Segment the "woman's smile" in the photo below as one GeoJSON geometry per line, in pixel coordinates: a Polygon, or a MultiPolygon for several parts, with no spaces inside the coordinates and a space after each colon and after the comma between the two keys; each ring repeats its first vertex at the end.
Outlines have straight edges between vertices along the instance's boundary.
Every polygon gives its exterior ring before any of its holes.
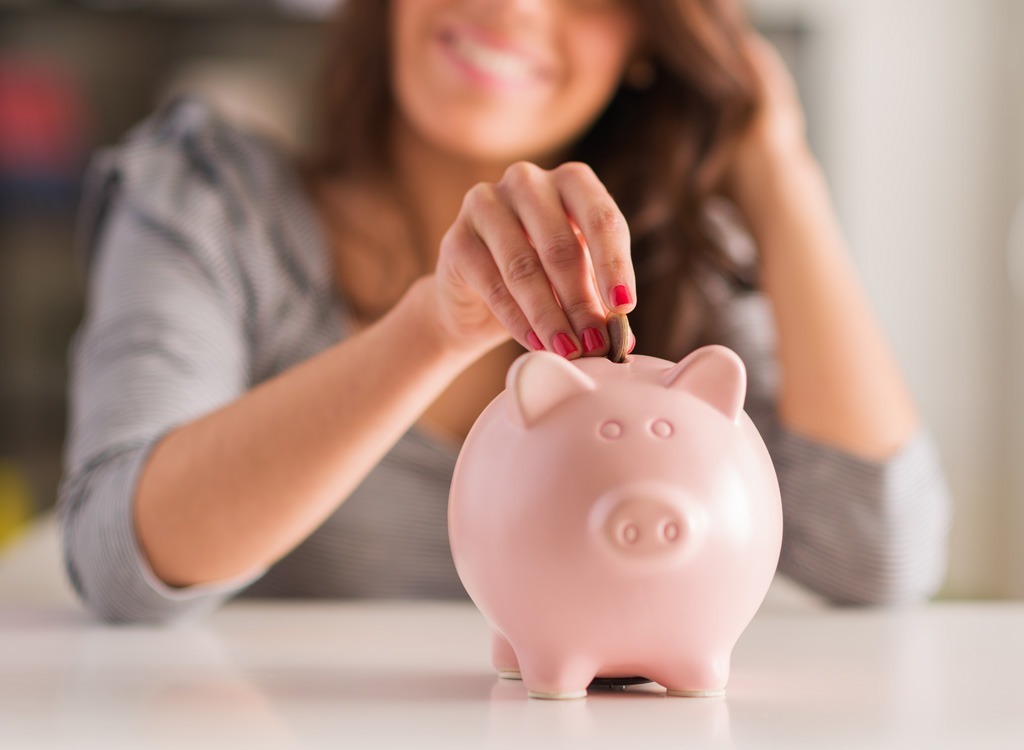
{"type": "Polygon", "coordinates": [[[484,164],[505,164],[520,160],[541,161],[562,150],[578,138],[608,104],[637,45],[638,33],[635,16],[628,7],[553,2],[477,0],[395,0],[391,10],[391,75],[397,116],[423,141],[444,152],[484,164]]]}
{"type": "Polygon", "coordinates": [[[437,38],[447,60],[471,81],[481,87],[498,90],[521,89],[547,83],[553,78],[553,66],[542,59],[540,55],[526,51],[523,47],[497,37],[483,29],[451,25],[441,30],[437,38]]]}

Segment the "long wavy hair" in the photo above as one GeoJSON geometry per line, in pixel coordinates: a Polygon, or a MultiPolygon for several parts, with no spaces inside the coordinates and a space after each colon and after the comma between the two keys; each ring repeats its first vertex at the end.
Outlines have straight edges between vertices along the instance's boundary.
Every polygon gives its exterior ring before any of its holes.
{"type": "MultiPolygon", "coordinates": [[[[602,114],[570,149],[570,159],[589,163],[619,205],[630,227],[638,288],[638,306],[630,318],[640,353],[678,359],[680,346],[692,345],[701,335],[709,304],[703,287],[710,274],[740,285],[751,282],[724,249],[720,232],[708,221],[707,207],[721,183],[723,167],[738,135],[748,123],[757,105],[755,75],[741,49],[747,22],[737,0],[630,0],[639,19],[643,48],[652,69],[648,80],[636,86],[624,81],[602,114]]],[[[389,85],[388,3],[377,0],[345,0],[330,32],[307,169],[309,179],[388,170],[387,135],[395,105],[389,85]]]]}

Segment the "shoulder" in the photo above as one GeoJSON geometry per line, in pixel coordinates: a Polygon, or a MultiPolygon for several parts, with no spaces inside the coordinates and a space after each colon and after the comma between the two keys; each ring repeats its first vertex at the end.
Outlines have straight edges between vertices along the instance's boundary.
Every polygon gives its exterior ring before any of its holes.
{"type": "Polygon", "coordinates": [[[268,179],[293,169],[285,148],[271,138],[243,127],[227,119],[213,105],[199,98],[184,96],[170,101],[128,133],[121,145],[113,153],[126,177],[141,177],[140,172],[149,172],[144,176],[151,181],[187,177],[193,182],[233,188],[246,193],[258,193],[267,189],[268,179]],[[168,173],[153,173],[153,163],[172,168],[168,173]]]}
{"type": "Polygon", "coordinates": [[[189,96],[172,100],[130,131],[119,144],[96,152],[85,177],[76,236],[76,250],[83,278],[88,276],[100,252],[150,253],[155,245],[145,238],[159,239],[162,246],[184,255],[242,290],[254,314],[284,304],[281,297],[295,290],[318,299],[329,298],[330,260],[321,221],[300,176],[297,159],[278,141],[234,123],[205,101],[189,96]],[[131,247],[115,247],[106,242],[103,229],[114,214],[133,227],[131,247]]]}
{"type": "Polygon", "coordinates": [[[82,259],[87,264],[105,216],[114,204],[137,215],[140,219],[163,230],[188,234],[246,230],[246,224],[271,218],[268,211],[282,202],[281,193],[292,194],[295,201],[301,198],[302,189],[295,163],[284,147],[270,138],[233,124],[208,103],[196,98],[180,97],[168,103],[130,131],[119,144],[96,152],[83,181],[79,234],[82,259]]]}

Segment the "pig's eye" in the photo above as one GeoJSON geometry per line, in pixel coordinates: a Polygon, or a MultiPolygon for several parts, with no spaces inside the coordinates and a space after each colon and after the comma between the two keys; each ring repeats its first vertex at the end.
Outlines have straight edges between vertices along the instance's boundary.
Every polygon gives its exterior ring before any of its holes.
{"type": "Polygon", "coordinates": [[[614,440],[620,437],[623,431],[622,425],[618,421],[612,420],[608,420],[600,425],[599,434],[604,438],[610,440],[614,440]]]}
{"type": "Polygon", "coordinates": [[[671,423],[663,419],[654,420],[650,425],[650,430],[653,435],[660,438],[669,438],[673,433],[673,427],[671,423]]]}

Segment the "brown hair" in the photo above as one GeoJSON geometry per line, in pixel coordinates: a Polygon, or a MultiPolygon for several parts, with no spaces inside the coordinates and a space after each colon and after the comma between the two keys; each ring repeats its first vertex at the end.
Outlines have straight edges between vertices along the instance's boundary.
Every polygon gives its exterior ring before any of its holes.
{"type": "MultiPolygon", "coordinates": [[[[674,350],[682,340],[691,345],[700,336],[706,306],[702,282],[711,272],[739,284],[745,283],[706,218],[706,205],[720,183],[722,167],[734,141],[752,115],[757,103],[754,74],[740,49],[747,25],[736,0],[633,0],[653,75],[649,85],[635,88],[624,82],[600,117],[571,149],[570,158],[588,163],[612,193],[631,228],[633,261],[637,274],[639,304],[630,318],[640,352],[675,359],[684,352],[674,350]]],[[[394,107],[389,82],[388,3],[377,0],[345,0],[330,38],[309,169],[311,177],[388,169],[387,130],[394,107]]]]}

